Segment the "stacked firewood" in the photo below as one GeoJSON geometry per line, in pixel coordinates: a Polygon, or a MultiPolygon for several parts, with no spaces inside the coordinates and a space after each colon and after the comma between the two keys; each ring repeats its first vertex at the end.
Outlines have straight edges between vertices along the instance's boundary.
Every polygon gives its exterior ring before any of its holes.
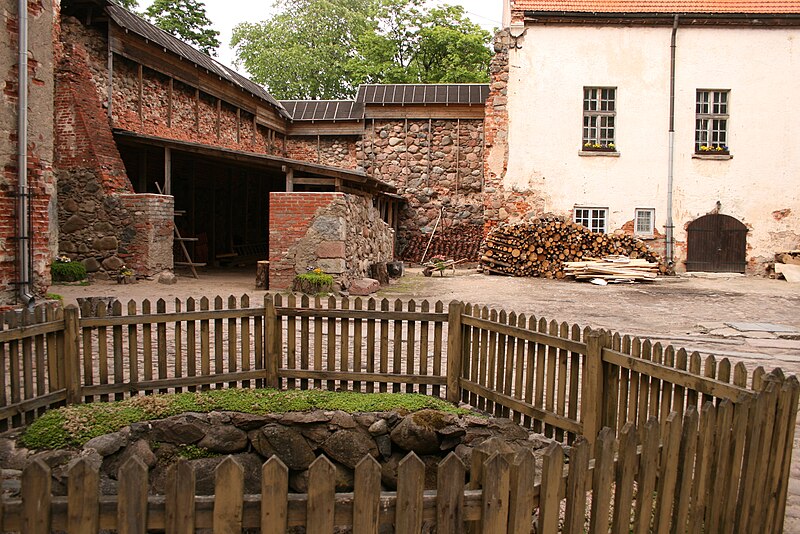
{"type": "Polygon", "coordinates": [[[564,262],[564,271],[566,276],[574,276],[576,280],[604,280],[608,282],[651,281],[656,280],[659,270],[659,265],[643,259],[631,259],[625,256],[616,255],[605,257],[601,259],[588,259],[578,262],[564,262]]]}
{"type": "MultiPolygon", "coordinates": [[[[549,278],[561,278],[565,277],[564,262],[581,261],[585,258],[599,258],[612,255],[623,255],[633,259],[643,259],[660,265],[660,258],[648,248],[646,244],[637,238],[628,235],[608,234],[593,232],[583,226],[557,216],[545,216],[529,222],[501,225],[495,228],[488,234],[482,247],[480,260],[484,270],[493,273],[517,276],[539,276],[549,278]]],[[[659,267],[660,272],[664,272],[663,268],[659,267]]]]}
{"type": "Polygon", "coordinates": [[[483,227],[478,225],[460,225],[444,229],[440,228],[435,231],[431,242],[431,234],[418,234],[411,238],[408,245],[403,252],[401,258],[404,261],[412,263],[420,263],[430,240],[430,246],[425,257],[426,261],[432,258],[437,257],[444,259],[461,260],[477,262],[481,243],[483,239],[483,227]]]}

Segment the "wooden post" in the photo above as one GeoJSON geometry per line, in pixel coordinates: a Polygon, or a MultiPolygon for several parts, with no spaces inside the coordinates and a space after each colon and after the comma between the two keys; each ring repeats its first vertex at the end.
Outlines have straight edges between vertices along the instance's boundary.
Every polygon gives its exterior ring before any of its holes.
{"type": "Polygon", "coordinates": [[[81,373],[79,357],[79,340],[80,336],[79,317],[79,309],[74,305],[68,305],[64,311],[65,328],[64,341],[64,361],[65,376],[66,400],[67,404],[78,404],[82,402],[81,389],[81,373]]]}
{"type": "Polygon", "coordinates": [[[449,306],[448,329],[447,368],[447,400],[454,403],[458,403],[461,397],[460,385],[462,358],[462,315],[464,308],[463,302],[457,301],[452,301],[449,306]]]}
{"type": "Polygon", "coordinates": [[[593,444],[602,426],[602,418],[604,411],[604,396],[603,389],[604,381],[602,355],[602,350],[606,342],[605,334],[601,331],[592,331],[587,338],[587,350],[584,380],[584,392],[581,407],[583,430],[583,434],[589,442],[593,444]]]}
{"type": "Polygon", "coordinates": [[[171,149],[168,147],[164,147],[164,186],[163,195],[171,195],[171,174],[172,164],[171,149]]]}
{"type": "Polygon", "coordinates": [[[278,345],[278,329],[280,326],[272,295],[265,295],[264,300],[264,310],[265,308],[264,325],[265,333],[264,338],[265,348],[264,352],[266,359],[265,363],[266,381],[266,387],[279,388],[279,382],[278,373],[280,353],[278,345]]]}

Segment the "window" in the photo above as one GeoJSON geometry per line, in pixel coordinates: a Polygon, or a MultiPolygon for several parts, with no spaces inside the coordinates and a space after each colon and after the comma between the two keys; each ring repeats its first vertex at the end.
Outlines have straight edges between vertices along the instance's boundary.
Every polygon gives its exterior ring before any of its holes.
{"type": "Polygon", "coordinates": [[[652,236],[654,233],[654,214],[655,210],[651,208],[640,208],[635,210],[635,234],[638,235],[652,236]]]}
{"type": "Polygon", "coordinates": [[[607,225],[607,214],[608,210],[605,208],[583,207],[576,207],[574,210],[574,222],[582,225],[595,232],[606,233],[607,225]]]}
{"type": "Polygon", "coordinates": [[[583,105],[583,126],[582,149],[589,151],[616,151],[615,138],[616,88],[585,87],[583,105]]]}
{"type": "Polygon", "coordinates": [[[698,90],[696,100],[696,119],[695,152],[699,154],[729,154],[727,143],[729,90],[698,90]]]}

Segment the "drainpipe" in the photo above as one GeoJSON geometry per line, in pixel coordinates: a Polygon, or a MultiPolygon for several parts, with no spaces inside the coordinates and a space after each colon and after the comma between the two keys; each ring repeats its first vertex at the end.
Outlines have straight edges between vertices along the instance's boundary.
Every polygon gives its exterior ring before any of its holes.
{"type": "Polygon", "coordinates": [[[18,50],[19,56],[18,67],[18,157],[17,161],[18,175],[18,201],[17,210],[18,228],[17,233],[18,249],[18,291],[19,299],[23,304],[32,305],[34,300],[31,290],[32,267],[29,209],[29,193],[27,167],[28,88],[28,9],[27,0],[18,0],[18,50]]]}
{"type": "Polygon", "coordinates": [[[676,41],[679,19],[679,15],[675,14],[674,17],[671,36],[670,71],[670,99],[669,122],[669,148],[668,163],[667,194],[666,235],[666,258],[667,264],[671,266],[674,261],[673,253],[674,241],[673,204],[674,149],[674,142],[675,130],[674,126],[675,118],[675,74],[676,52],[676,41]]]}

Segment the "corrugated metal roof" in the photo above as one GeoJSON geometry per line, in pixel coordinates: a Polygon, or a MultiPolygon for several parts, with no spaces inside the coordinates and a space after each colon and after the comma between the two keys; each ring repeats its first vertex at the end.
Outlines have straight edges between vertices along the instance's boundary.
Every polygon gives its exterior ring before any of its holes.
{"type": "Polygon", "coordinates": [[[293,121],[329,121],[362,120],[364,113],[364,104],[350,100],[286,100],[288,101],[279,101],[292,117],[293,121]]]}
{"type": "Polygon", "coordinates": [[[273,97],[261,86],[216,61],[212,58],[125,9],[112,3],[108,3],[105,9],[113,21],[123,28],[155,43],[206,70],[240,87],[254,96],[266,101],[277,109],[283,117],[290,119],[291,117],[278,101],[273,97]]]}
{"type": "Polygon", "coordinates": [[[359,87],[356,101],[365,104],[398,105],[423,104],[466,104],[483,105],[488,97],[489,93],[489,84],[388,84],[384,85],[372,84],[364,84],[359,87]]]}
{"type": "Polygon", "coordinates": [[[749,1],[741,0],[578,0],[513,0],[512,10],[519,11],[531,11],[620,13],[676,13],[739,14],[800,14],[800,1],[774,0],[749,1]]]}

